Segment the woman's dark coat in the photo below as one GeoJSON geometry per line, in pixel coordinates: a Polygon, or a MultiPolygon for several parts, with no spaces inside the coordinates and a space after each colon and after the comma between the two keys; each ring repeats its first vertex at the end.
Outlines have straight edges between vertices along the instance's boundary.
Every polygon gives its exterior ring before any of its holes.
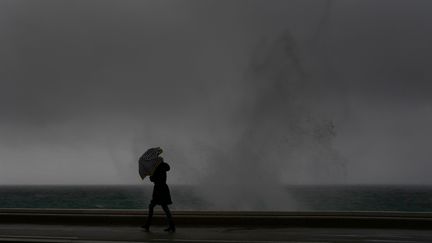
{"type": "Polygon", "coordinates": [[[153,193],[151,202],[152,204],[167,205],[172,204],[170,192],[167,184],[166,183],[167,176],[166,172],[170,170],[170,166],[167,163],[163,162],[159,164],[159,165],[154,172],[152,176],[150,176],[150,180],[154,183],[153,193]]]}

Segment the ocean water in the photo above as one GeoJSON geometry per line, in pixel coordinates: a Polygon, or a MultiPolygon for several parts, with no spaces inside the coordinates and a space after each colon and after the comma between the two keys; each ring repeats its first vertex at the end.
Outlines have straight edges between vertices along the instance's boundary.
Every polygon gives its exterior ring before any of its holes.
{"type": "MultiPolygon", "coordinates": [[[[290,211],[398,211],[421,212],[432,212],[432,187],[424,186],[288,186],[284,189],[294,203],[289,203],[283,210],[290,211]],[[294,208],[288,205],[296,205],[294,208]]],[[[51,208],[92,209],[146,209],[151,197],[152,187],[148,186],[0,186],[0,208],[51,208]]],[[[171,192],[174,203],[171,207],[175,210],[218,210],[217,206],[201,197],[195,188],[191,186],[171,186],[171,192]]],[[[272,210],[267,208],[264,210],[272,210]]]]}

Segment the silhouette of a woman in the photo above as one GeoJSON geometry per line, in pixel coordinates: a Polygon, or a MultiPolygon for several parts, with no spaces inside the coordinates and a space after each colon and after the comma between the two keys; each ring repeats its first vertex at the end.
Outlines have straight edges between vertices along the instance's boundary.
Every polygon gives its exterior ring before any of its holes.
{"type": "Polygon", "coordinates": [[[161,161],[161,162],[156,169],[150,179],[154,184],[152,199],[149,205],[148,217],[146,223],[143,227],[148,232],[151,225],[154,207],[159,204],[165,212],[168,223],[168,228],[164,230],[170,232],[175,232],[175,227],[170,210],[169,211],[168,205],[172,204],[171,196],[168,185],[166,183],[167,175],[167,171],[170,171],[170,166],[164,162],[162,157],[158,157],[161,161]]]}

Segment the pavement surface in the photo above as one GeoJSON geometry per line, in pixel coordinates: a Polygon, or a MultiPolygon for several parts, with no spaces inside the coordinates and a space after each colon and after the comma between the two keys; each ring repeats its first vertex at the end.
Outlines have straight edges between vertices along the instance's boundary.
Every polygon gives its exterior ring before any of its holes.
{"type": "Polygon", "coordinates": [[[29,224],[0,224],[0,242],[79,242],[83,243],[112,242],[166,242],[195,243],[199,242],[206,243],[242,243],[246,242],[255,243],[273,243],[296,242],[310,243],[314,242],[318,243],[329,242],[366,242],[385,243],[389,242],[398,243],[427,242],[432,242],[432,230],[398,229],[380,229],[350,228],[323,228],[269,227],[249,226],[251,227],[237,227],[233,226],[227,227],[194,227],[190,226],[178,227],[177,233],[167,233],[163,231],[163,227],[157,226],[151,228],[151,232],[147,232],[136,226],[113,225],[107,226],[59,225],[29,224]]]}

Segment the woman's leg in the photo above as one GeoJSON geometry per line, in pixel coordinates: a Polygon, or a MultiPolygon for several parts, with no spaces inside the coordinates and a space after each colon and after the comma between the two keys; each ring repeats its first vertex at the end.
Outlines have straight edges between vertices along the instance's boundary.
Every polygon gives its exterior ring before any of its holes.
{"type": "Polygon", "coordinates": [[[167,205],[165,204],[166,205],[161,205],[161,206],[164,211],[165,212],[169,227],[164,231],[170,231],[175,232],[175,225],[173,221],[171,213],[167,205]]]}
{"type": "Polygon", "coordinates": [[[145,229],[148,230],[149,230],[149,228],[151,224],[153,213],[155,205],[151,202],[149,205],[148,212],[147,220],[145,225],[144,226],[145,229]]]}

